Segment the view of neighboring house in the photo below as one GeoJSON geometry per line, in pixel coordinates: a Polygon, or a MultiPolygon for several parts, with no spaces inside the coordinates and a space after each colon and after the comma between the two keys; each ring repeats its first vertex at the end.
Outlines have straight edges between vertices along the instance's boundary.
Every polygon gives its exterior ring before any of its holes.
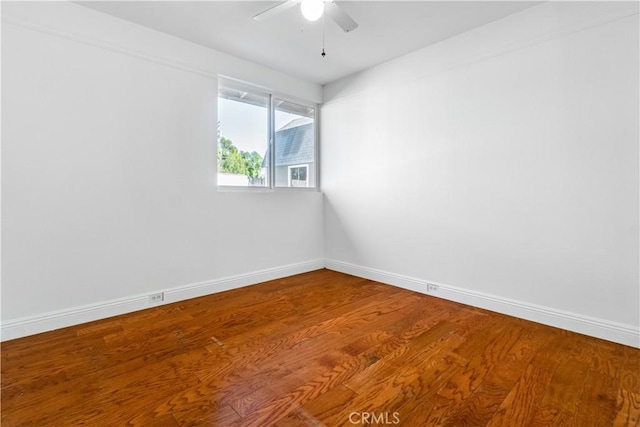
{"type": "MultiPolygon", "coordinates": [[[[314,187],[316,172],[314,137],[314,123],[312,118],[302,117],[290,122],[275,132],[275,187],[314,187]]],[[[267,168],[271,149],[267,149],[263,162],[263,168],[267,168]]]]}

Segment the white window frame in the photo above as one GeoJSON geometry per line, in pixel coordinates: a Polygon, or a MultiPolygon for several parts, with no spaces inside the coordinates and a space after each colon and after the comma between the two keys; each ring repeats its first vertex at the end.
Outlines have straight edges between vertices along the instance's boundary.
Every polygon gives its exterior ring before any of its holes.
{"type": "Polygon", "coordinates": [[[288,187],[293,188],[308,188],[309,186],[309,164],[300,164],[298,165],[289,165],[288,168],[288,183],[291,184],[292,179],[291,176],[291,170],[295,168],[304,168],[307,170],[305,184],[307,184],[303,187],[292,187],[294,186],[290,185],[288,187]]]}
{"type": "MultiPolygon", "coordinates": [[[[275,91],[262,87],[243,82],[227,77],[219,76],[218,81],[218,93],[221,86],[222,87],[266,95],[269,97],[268,128],[269,137],[268,146],[270,155],[269,164],[269,186],[260,187],[221,185],[216,184],[217,190],[221,192],[257,192],[292,191],[320,191],[320,178],[319,173],[320,169],[319,160],[319,104],[314,103],[279,93],[275,91]],[[279,186],[275,185],[276,174],[275,159],[275,108],[274,101],[277,97],[278,100],[294,103],[314,109],[314,158],[315,170],[314,174],[315,186],[309,187],[310,178],[309,171],[309,164],[303,164],[299,166],[307,166],[307,186],[303,187],[279,186]]],[[[217,159],[215,163],[216,180],[218,175],[217,159]]],[[[290,169],[288,169],[288,177],[290,183],[290,169]]],[[[216,124],[219,118],[216,117],[216,124]]],[[[216,138],[216,147],[218,142],[216,138]]]]}

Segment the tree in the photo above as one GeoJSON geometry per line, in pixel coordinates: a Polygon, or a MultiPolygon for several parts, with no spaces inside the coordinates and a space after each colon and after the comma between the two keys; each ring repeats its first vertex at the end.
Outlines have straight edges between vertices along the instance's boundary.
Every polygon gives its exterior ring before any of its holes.
{"type": "Polygon", "coordinates": [[[231,140],[221,135],[219,141],[217,153],[219,172],[247,175],[249,177],[255,178],[260,176],[263,158],[258,153],[254,151],[250,153],[238,149],[231,140]]]}
{"type": "Polygon", "coordinates": [[[250,153],[242,151],[240,153],[244,159],[246,171],[247,176],[255,178],[260,176],[263,161],[262,157],[258,153],[254,151],[250,153]]]}

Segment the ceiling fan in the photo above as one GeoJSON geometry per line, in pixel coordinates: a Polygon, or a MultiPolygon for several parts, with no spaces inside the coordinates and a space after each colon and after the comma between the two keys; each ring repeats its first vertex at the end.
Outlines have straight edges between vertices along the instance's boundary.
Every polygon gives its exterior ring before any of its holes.
{"type": "Polygon", "coordinates": [[[300,5],[303,16],[310,21],[317,21],[325,12],[331,18],[346,32],[350,32],[356,29],[359,25],[345,12],[336,4],[334,0],[286,0],[254,16],[253,19],[258,21],[267,19],[273,16],[297,6],[300,5]]]}

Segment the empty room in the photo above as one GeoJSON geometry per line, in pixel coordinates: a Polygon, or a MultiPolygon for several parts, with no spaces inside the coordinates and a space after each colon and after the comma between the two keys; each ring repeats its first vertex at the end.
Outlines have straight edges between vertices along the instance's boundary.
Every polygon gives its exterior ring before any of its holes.
{"type": "Polygon", "coordinates": [[[531,426],[640,426],[640,4],[636,1],[428,1],[278,0],[266,1],[1,1],[1,426],[7,426],[531,426]]]}

